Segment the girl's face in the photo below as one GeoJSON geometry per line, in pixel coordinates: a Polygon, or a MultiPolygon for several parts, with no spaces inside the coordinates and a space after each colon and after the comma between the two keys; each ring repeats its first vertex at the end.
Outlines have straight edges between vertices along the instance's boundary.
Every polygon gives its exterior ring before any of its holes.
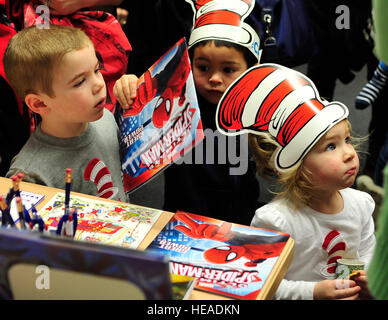
{"type": "Polygon", "coordinates": [[[359,158],[351,142],[349,125],[345,119],[330,129],[307,154],[304,159],[303,165],[312,173],[312,184],[317,190],[328,191],[337,191],[349,187],[354,183],[359,167],[359,158]]]}
{"type": "Polygon", "coordinates": [[[245,71],[247,70],[248,66],[246,61],[242,52],[234,48],[230,48],[223,46],[219,47],[215,46],[213,42],[206,43],[208,44],[198,46],[194,48],[193,57],[193,75],[197,92],[210,103],[217,104],[225,91],[232,82],[245,71]]]}

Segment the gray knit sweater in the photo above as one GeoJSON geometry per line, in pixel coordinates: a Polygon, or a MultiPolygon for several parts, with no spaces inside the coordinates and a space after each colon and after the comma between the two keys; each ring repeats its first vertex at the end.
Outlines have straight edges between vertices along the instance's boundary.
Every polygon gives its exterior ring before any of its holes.
{"type": "Polygon", "coordinates": [[[128,202],[123,188],[118,139],[118,127],[111,112],[105,110],[102,118],[97,121],[89,123],[87,130],[79,136],[72,138],[58,138],[44,134],[39,125],[17,156],[12,160],[10,169],[5,176],[10,177],[20,172],[24,173],[23,181],[64,189],[66,168],[72,168],[72,181],[71,190],[77,192],[128,202]]]}

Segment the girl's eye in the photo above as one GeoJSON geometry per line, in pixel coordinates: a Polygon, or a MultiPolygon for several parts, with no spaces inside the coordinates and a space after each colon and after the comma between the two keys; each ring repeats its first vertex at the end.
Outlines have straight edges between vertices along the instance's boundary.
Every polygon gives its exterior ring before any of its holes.
{"type": "Polygon", "coordinates": [[[347,144],[351,144],[352,143],[351,138],[352,137],[348,137],[345,139],[345,143],[347,144]]]}
{"type": "Polygon", "coordinates": [[[332,143],[328,145],[325,150],[327,151],[331,151],[335,149],[335,145],[332,143]]]}
{"type": "Polygon", "coordinates": [[[82,85],[82,83],[86,80],[83,78],[77,82],[74,86],[74,87],[78,87],[82,85]]]}
{"type": "Polygon", "coordinates": [[[98,73],[101,69],[100,65],[99,64],[95,71],[95,73],[98,73]]]}

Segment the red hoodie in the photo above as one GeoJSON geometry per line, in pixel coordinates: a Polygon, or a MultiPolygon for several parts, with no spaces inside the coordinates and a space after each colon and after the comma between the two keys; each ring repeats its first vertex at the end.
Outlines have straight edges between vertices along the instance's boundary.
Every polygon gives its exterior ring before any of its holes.
{"type": "MultiPolygon", "coordinates": [[[[106,108],[114,113],[116,102],[113,92],[114,83],[126,72],[128,60],[128,55],[132,48],[128,40],[119,23],[113,15],[102,11],[79,11],[66,16],[50,16],[50,23],[57,25],[64,25],[76,27],[81,29],[89,36],[95,47],[96,53],[101,65],[101,71],[107,86],[107,95],[106,108]]],[[[0,6],[5,7],[5,11],[11,23],[0,22],[0,75],[6,79],[3,66],[3,59],[4,52],[9,41],[12,36],[22,29],[36,24],[42,21],[40,14],[36,12],[36,7],[42,4],[37,0],[0,0],[0,6]]],[[[19,111],[23,113],[22,101],[19,98],[19,111]]]]}

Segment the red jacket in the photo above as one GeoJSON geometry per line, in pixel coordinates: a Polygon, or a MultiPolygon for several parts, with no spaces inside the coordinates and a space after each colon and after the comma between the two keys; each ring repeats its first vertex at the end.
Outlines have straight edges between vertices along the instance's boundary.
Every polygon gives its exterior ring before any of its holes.
{"type": "MultiPolygon", "coordinates": [[[[113,94],[113,88],[114,84],[122,75],[126,73],[129,53],[131,50],[131,46],[119,23],[113,15],[102,11],[79,11],[66,16],[50,16],[50,24],[73,26],[82,29],[90,38],[94,44],[97,56],[100,61],[101,67],[101,71],[107,86],[107,101],[106,108],[113,112],[115,111],[116,100],[113,94]]],[[[2,61],[3,55],[9,40],[14,34],[24,28],[33,25],[42,20],[39,13],[36,13],[35,8],[42,3],[37,0],[0,0],[0,6],[4,6],[7,15],[12,24],[8,24],[0,23],[0,73],[6,80],[2,61]]],[[[20,99],[19,111],[22,113],[23,108],[20,99]]]]}

